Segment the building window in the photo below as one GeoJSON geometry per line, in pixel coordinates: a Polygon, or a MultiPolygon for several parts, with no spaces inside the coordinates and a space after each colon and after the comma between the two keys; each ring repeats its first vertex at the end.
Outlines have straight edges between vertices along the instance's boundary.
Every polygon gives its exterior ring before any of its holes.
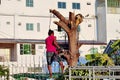
{"type": "Polygon", "coordinates": [[[40,23],[37,23],[37,32],[40,32],[40,23]]]}
{"type": "Polygon", "coordinates": [[[0,4],[1,4],[1,0],[0,0],[0,4]]]}
{"type": "Polygon", "coordinates": [[[29,7],[33,7],[33,0],[26,0],[26,6],[29,7]]]}
{"type": "Polygon", "coordinates": [[[107,1],[107,5],[108,9],[107,7],[107,12],[111,14],[120,14],[119,7],[120,9],[120,0],[109,0],[107,1]]]}
{"type": "Polygon", "coordinates": [[[20,44],[20,53],[21,55],[26,54],[33,54],[34,56],[35,52],[35,44],[20,44]]]}
{"type": "Polygon", "coordinates": [[[107,3],[108,8],[109,7],[113,7],[120,8],[120,0],[108,0],[107,3]]]}
{"type": "Polygon", "coordinates": [[[58,2],[58,8],[61,8],[65,9],[66,7],[66,3],[64,2],[58,2]]]}
{"type": "Polygon", "coordinates": [[[29,31],[33,31],[33,23],[27,23],[26,26],[26,30],[29,31]]]}
{"type": "Polygon", "coordinates": [[[72,3],[72,9],[80,9],[80,3],[72,3]]]}

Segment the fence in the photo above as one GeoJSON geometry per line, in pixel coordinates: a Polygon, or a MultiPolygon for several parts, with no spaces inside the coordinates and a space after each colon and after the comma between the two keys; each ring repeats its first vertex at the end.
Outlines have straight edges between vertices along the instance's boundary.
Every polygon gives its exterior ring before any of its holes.
{"type": "MultiPolygon", "coordinates": [[[[32,56],[28,55],[21,55],[20,57],[19,55],[18,61],[12,62],[8,61],[4,62],[0,62],[0,80],[24,80],[23,78],[29,77],[30,79],[27,80],[35,80],[33,79],[39,80],[37,79],[42,80],[41,78],[41,74],[42,76],[47,75],[46,78],[49,77],[48,71],[47,68],[47,63],[46,58],[43,58],[43,56],[35,55],[30,55],[32,56]],[[6,70],[7,68],[7,72],[6,70]]],[[[60,72],[59,65],[58,63],[54,61],[52,64],[52,69],[54,73],[58,73],[60,72]]]]}
{"type": "Polygon", "coordinates": [[[65,77],[70,79],[67,80],[120,80],[120,66],[78,66],[76,67],[70,67],[69,70],[69,75],[66,75],[65,77]]]}
{"type": "MultiPolygon", "coordinates": [[[[27,77],[32,78],[28,80],[35,80],[33,79],[40,80],[44,80],[46,79],[41,79],[41,77],[40,73],[42,73],[46,74],[41,76],[46,76],[46,77],[48,76],[46,72],[43,70],[46,69],[47,71],[47,66],[42,64],[47,61],[41,62],[39,62],[39,60],[43,60],[38,56],[34,57],[36,56],[29,57],[31,56],[27,56],[23,57],[25,58],[21,57],[21,60],[25,60],[21,62],[1,62],[0,65],[2,65],[3,68],[0,67],[0,71],[1,70],[7,71],[6,72],[2,74],[0,72],[0,80],[15,80],[19,78],[19,80],[27,77]],[[36,58],[38,57],[38,59],[36,58]],[[9,79],[8,77],[9,75],[9,79]]],[[[69,67],[69,75],[65,75],[65,79],[68,80],[97,80],[95,79],[102,80],[106,79],[111,80],[118,80],[116,79],[120,80],[120,66],[77,66],[75,67],[69,67]]],[[[60,71],[59,68],[59,64],[57,62],[53,62],[53,70],[57,73],[61,72],[60,71]]]]}
{"type": "MultiPolygon", "coordinates": [[[[29,74],[31,73],[32,75],[29,76],[32,78],[33,77],[34,78],[33,74],[42,73],[46,71],[42,71],[46,69],[43,68],[46,68],[47,70],[46,64],[45,66],[46,62],[47,61],[43,60],[43,56],[35,55],[20,55],[17,60],[17,61],[12,62],[10,61],[6,61],[0,62],[0,67],[1,65],[0,70],[0,80],[18,80],[16,79],[21,77],[22,78],[26,76],[26,77],[30,75],[28,75],[29,74]]],[[[20,78],[19,80],[21,80],[20,78]]]]}
{"type": "Polygon", "coordinates": [[[2,70],[5,70],[3,71],[5,72],[1,71],[0,72],[2,72],[2,74],[0,74],[0,80],[17,80],[17,78],[23,77],[27,76],[26,77],[28,76],[25,74],[31,73],[35,73],[33,74],[42,72],[42,68],[38,65],[40,64],[22,64],[14,62],[6,63],[4,61],[4,64],[1,64],[2,68],[2,70]],[[9,75],[9,79],[8,77],[9,75]]]}

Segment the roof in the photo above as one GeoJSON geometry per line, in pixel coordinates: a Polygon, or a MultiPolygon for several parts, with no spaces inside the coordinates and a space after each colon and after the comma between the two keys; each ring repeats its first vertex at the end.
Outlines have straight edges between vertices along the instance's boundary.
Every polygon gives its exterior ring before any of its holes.
{"type": "MultiPolygon", "coordinates": [[[[8,39],[4,38],[6,39],[2,38],[0,39],[0,43],[29,43],[40,44],[44,44],[45,42],[45,40],[41,39],[8,39]]],[[[89,45],[106,45],[106,43],[104,42],[95,41],[91,40],[80,40],[79,42],[80,44],[89,45]]],[[[68,44],[68,41],[62,40],[57,40],[58,44],[68,44]]]]}
{"type": "MultiPolygon", "coordinates": [[[[98,41],[90,40],[79,40],[80,45],[81,44],[88,45],[107,45],[105,44],[107,43],[98,41]]],[[[68,44],[68,41],[62,40],[61,40],[56,41],[60,44],[68,44]]]]}
{"type": "Polygon", "coordinates": [[[34,39],[2,39],[4,38],[0,39],[0,43],[33,43],[38,44],[36,43],[40,44],[44,43],[44,40],[34,39]]]}

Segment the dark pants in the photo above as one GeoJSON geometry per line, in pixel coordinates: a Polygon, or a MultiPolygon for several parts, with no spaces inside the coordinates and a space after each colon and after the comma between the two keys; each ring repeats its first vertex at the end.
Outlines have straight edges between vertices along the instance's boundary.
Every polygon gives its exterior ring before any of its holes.
{"type": "Polygon", "coordinates": [[[55,59],[58,63],[59,62],[61,61],[61,58],[56,54],[54,53],[56,52],[48,52],[46,54],[47,62],[48,66],[49,64],[50,66],[55,59]]]}

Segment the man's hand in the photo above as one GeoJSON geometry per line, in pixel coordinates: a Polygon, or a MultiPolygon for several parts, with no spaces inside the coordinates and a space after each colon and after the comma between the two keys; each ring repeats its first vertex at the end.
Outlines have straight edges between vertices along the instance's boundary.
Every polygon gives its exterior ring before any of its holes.
{"type": "Polygon", "coordinates": [[[57,49],[58,53],[62,53],[64,50],[64,49],[60,47],[60,48],[57,49]]]}

